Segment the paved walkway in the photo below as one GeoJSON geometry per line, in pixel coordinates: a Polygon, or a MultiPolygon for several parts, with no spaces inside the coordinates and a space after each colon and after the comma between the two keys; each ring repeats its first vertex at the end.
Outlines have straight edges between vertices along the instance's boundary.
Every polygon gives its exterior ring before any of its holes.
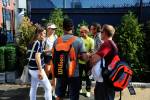
{"type": "MultiPolygon", "coordinates": [[[[29,95],[28,97],[29,92],[29,88],[31,87],[23,85],[6,84],[0,84],[0,100],[29,100],[29,95]]],[[[137,95],[130,95],[129,91],[127,90],[129,89],[125,89],[122,93],[122,100],[150,100],[150,88],[142,87],[144,88],[135,88],[136,94],[137,95]]],[[[85,94],[80,94],[80,100],[94,100],[94,95],[93,97],[94,91],[93,93],[94,87],[93,85],[92,87],[92,94],[91,92],[92,96],[89,98],[85,97],[85,94]]],[[[44,91],[43,88],[38,88],[37,96],[37,100],[44,100],[43,95],[44,91]]],[[[115,100],[119,100],[119,95],[120,97],[119,93],[116,93],[116,95],[115,100]]],[[[65,100],[70,100],[66,98],[65,100]]],[[[84,89],[84,86],[83,87],[84,89]]],[[[85,90],[84,91],[85,93],[85,90]]]]}
{"type": "MultiPolygon", "coordinates": [[[[28,97],[29,92],[29,88],[31,87],[23,85],[18,85],[10,84],[12,85],[8,84],[0,84],[0,100],[29,100],[29,95],[28,97]]],[[[44,95],[44,91],[43,88],[39,87],[41,88],[38,88],[38,90],[37,94],[38,94],[37,96],[37,100],[44,100],[43,95],[44,95]]],[[[80,94],[80,100],[93,100],[94,98],[93,93],[92,91],[92,96],[89,98],[85,97],[85,96],[84,92],[83,94],[80,94]]],[[[70,100],[66,98],[65,100],[70,100]]]]}

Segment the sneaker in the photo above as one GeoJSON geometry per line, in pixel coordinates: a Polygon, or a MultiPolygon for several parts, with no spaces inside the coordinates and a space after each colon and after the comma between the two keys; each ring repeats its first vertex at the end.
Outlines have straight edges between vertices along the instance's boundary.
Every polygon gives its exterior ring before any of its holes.
{"type": "Polygon", "coordinates": [[[55,90],[52,91],[52,96],[56,98],[58,96],[55,94],[55,90]]]}
{"type": "Polygon", "coordinates": [[[86,92],[86,96],[89,97],[91,96],[91,93],[90,92],[86,92]]]}
{"type": "Polygon", "coordinates": [[[80,93],[83,93],[82,89],[81,88],[80,93]]]}
{"type": "Polygon", "coordinates": [[[92,74],[91,76],[90,74],[89,79],[92,80],[94,79],[92,74]]]}

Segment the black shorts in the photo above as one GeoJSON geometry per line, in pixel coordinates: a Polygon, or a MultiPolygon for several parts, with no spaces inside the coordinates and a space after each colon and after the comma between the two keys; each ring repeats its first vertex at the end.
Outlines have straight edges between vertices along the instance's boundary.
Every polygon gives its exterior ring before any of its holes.
{"type": "Polygon", "coordinates": [[[80,84],[80,78],[78,77],[73,77],[71,78],[57,78],[56,85],[56,89],[55,90],[56,94],[58,97],[62,97],[63,98],[65,96],[67,87],[68,85],[69,96],[70,100],[79,100],[79,96],[80,84]]]}

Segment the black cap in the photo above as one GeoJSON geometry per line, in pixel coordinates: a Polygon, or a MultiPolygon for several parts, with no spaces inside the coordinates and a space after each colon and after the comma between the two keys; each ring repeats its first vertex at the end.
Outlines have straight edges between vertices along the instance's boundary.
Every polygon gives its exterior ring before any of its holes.
{"type": "Polygon", "coordinates": [[[65,18],[63,22],[63,26],[64,30],[68,31],[72,30],[74,26],[73,23],[72,19],[66,18],[65,18]]]}

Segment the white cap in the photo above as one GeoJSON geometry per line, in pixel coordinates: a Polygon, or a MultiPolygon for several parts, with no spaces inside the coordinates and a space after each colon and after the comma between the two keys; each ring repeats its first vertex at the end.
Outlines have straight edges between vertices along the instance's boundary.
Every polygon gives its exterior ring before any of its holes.
{"type": "Polygon", "coordinates": [[[47,27],[48,28],[54,29],[57,28],[55,24],[52,24],[47,27]]]}

